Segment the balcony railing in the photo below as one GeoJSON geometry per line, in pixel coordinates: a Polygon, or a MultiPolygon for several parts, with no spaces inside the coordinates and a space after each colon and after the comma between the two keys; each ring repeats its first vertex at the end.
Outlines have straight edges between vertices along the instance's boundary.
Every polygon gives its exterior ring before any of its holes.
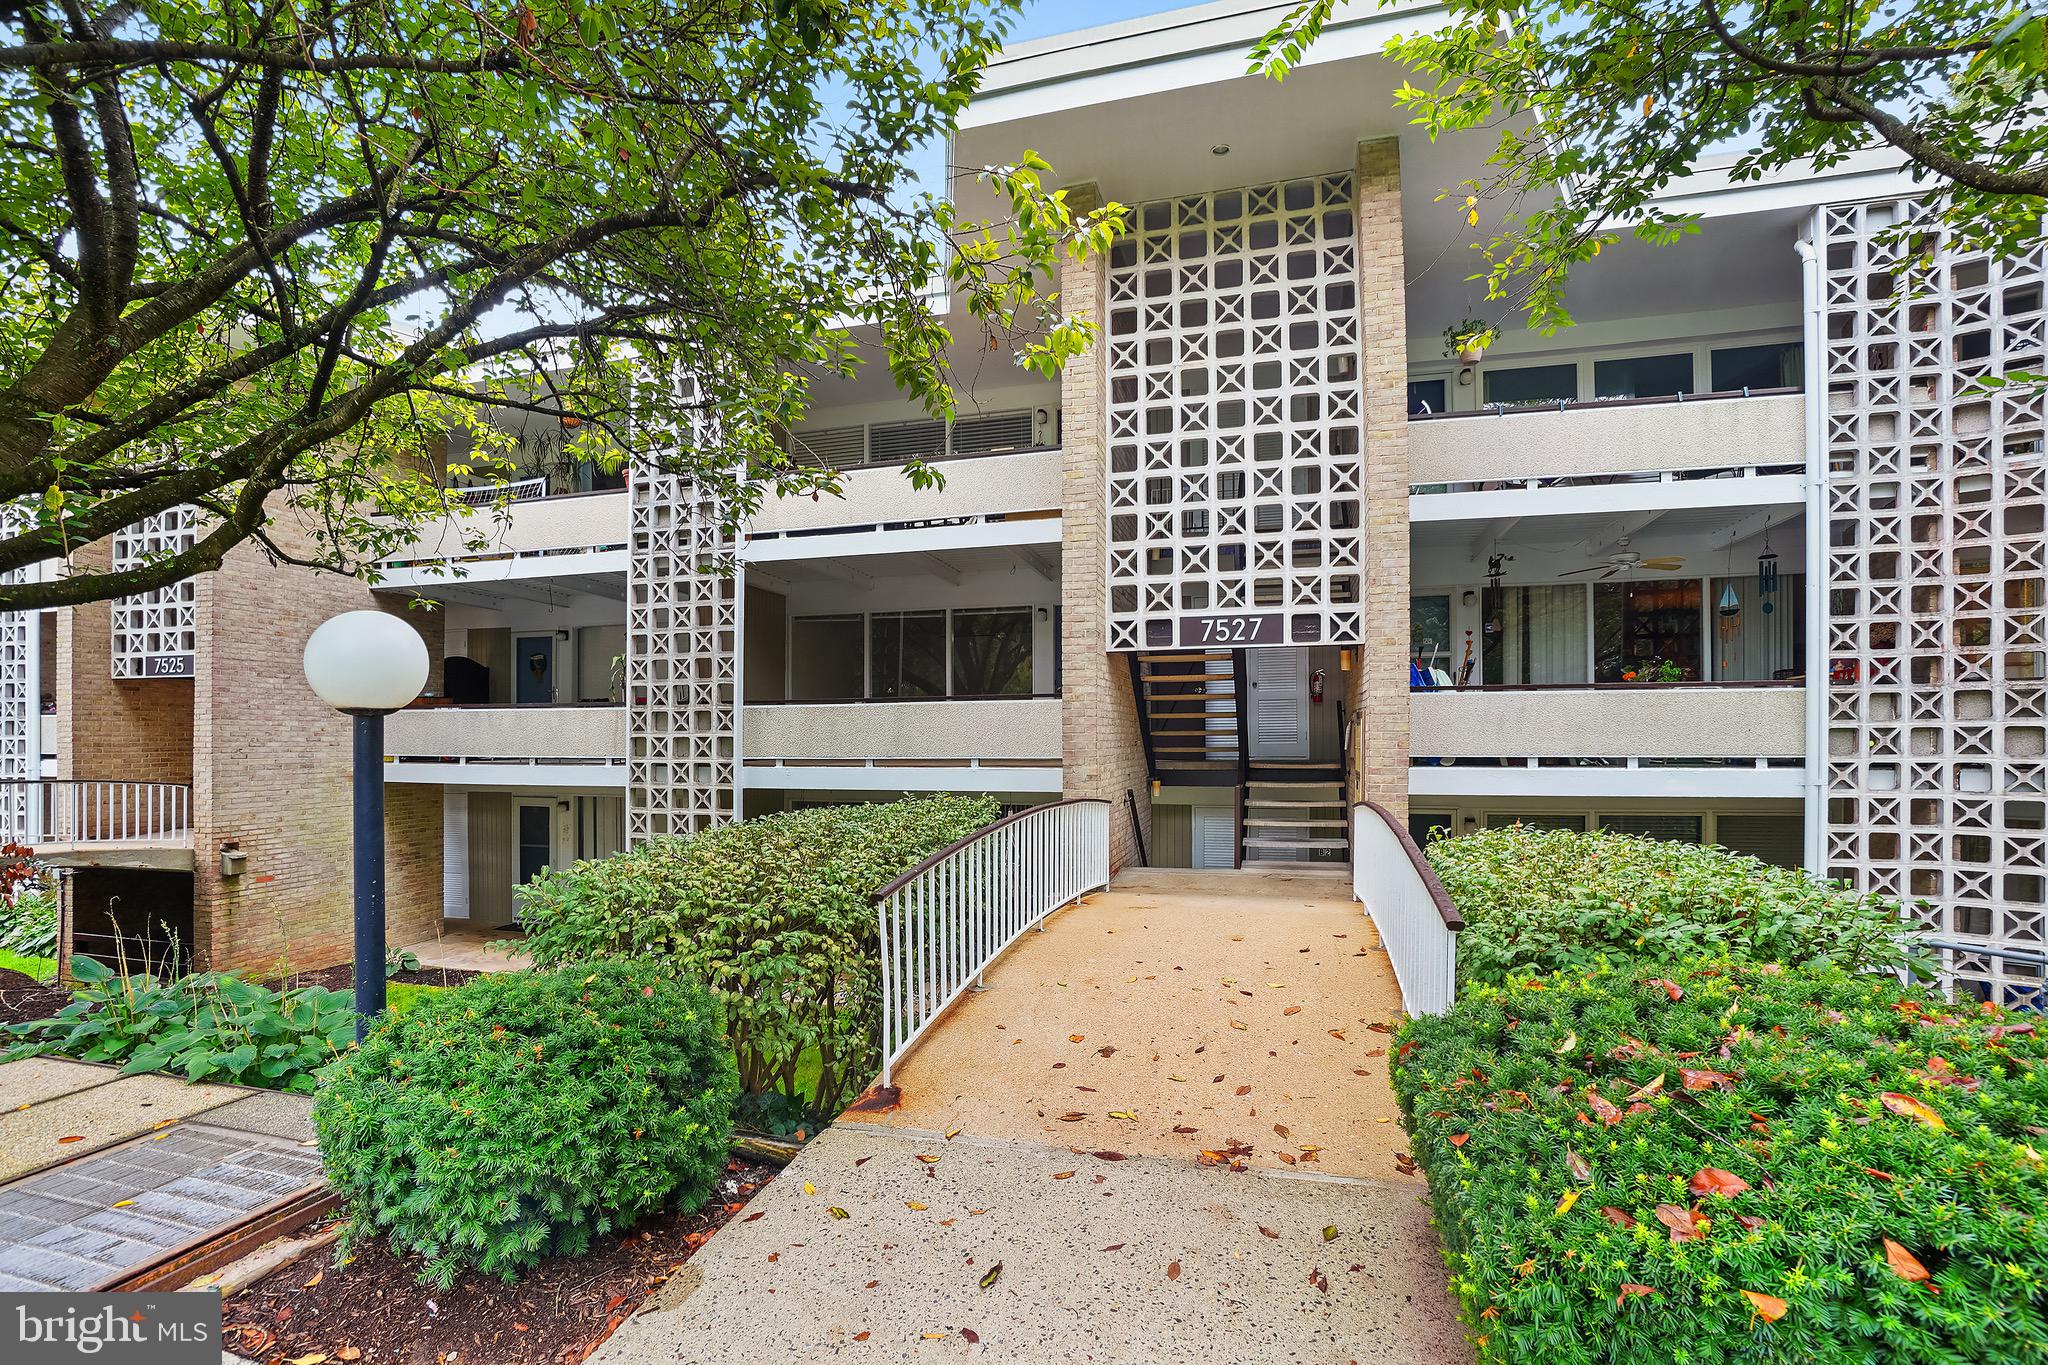
{"type": "Polygon", "coordinates": [[[450,491],[450,500],[465,506],[476,507],[492,506],[501,501],[515,502],[547,496],[550,481],[544,476],[501,483],[472,485],[450,491]]]}
{"type": "Polygon", "coordinates": [[[103,846],[190,847],[192,841],[190,788],[188,784],[107,780],[35,779],[0,782],[0,812],[11,840],[40,850],[50,846],[103,846]]]}
{"type": "Polygon", "coordinates": [[[1411,751],[1419,759],[1569,759],[1614,757],[1752,760],[1804,755],[1805,692],[1802,681],[1542,686],[1421,690],[1410,693],[1411,751]]]}
{"type": "Polygon", "coordinates": [[[1684,399],[1627,399],[1576,401],[1409,417],[1410,482],[1427,488],[1477,481],[1516,482],[1533,479],[1673,471],[1804,467],[1806,399],[1800,390],[1776,390],[1692,395],[1684,399]]]}

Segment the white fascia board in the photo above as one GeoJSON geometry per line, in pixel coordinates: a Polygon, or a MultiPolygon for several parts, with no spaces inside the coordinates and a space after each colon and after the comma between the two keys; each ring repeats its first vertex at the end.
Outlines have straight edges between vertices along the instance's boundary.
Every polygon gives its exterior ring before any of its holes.
{"type": "Polygon", "coordinates": [[[1743,477],[1544,488],[1412,494],[1409,501],[1410,523],[1441,522],[1633,511],[1801,504],[1805,500],[1806,480],[1802,474],[1780,474],[1743,477]]]}
{"type": "Polygon", "coordinates": [[[968,791],[1058,793],[1063,790],[1063,770],[1055,767],[1031,767],[1017,768],[988,765],[969,767],[874,767],[808,766],[795,763],[770,767],[741,767],[740,786],[747,790],[809,790],[871,793],[968,791]]]}
{"type": "MultiPolygon", "coordinates": [[[[956,122],[961,130],[982,128],[1074,109],[1233,80],[1249,74],[1249,50],[1296,6],[1267,0],[1225,0],[1005,47],[986,67],[980,93],[956,122]]],[[[1438,0],[1415,0],[1382,8],[1361,0],[1347,0],[1301,57],[1302,67],[1379,55],[1391,39],[1443,27],[1444,11],[1438,0]]]]}
{"type": "Polygon", "coordinates": [[[470,559],[452,558],[450,563],[461,568],[460,574],[435,565],[384,569],[382,579],[371,586],[373,591],[428,590],[438,587],[480,586],[495,582],[542,580],[562,576],[578,576],[628,572],[631,551],[624,549],[535,553],[505,557],[470,559]]]}
{"type": "Polygon", "coordinates": [[[1669,184],[1653,201],[1661,209],[1673,213],[1717,217],[1793,209],[1882,198],[1909,197],[1920,192],[1901,153],[1881,148],[1854,153],[1841,163],[1824,171],[1789,166],[1756,181],[1733,182],[1726,173],[1736,157],[1717,158],[1669,184]]]}
{"type": "Polygon", "coordinates": [[[480,789],[516,788],[568,792],[596,792],[608,794],[625,791],[627,769],[623,758],[617,764],[573,763],[523,764],[510,762],[472,763],[420,763],[388,760],[384,765],[385,783],[452,786],[480,789]]]}
{"type": "Polygon", "coordinates": [[[1802,768],[1619,768],[1495,767],[1428,765],[1410,767],[1408,788],[1411,797],[1493,797],[1754,799],[1802,797],[1804,773],[1802,768]]]}
{"type": "Polygon", "coordinates": [[[1063,518],[1045,517],[1021,520],[798,535],[745,542],[738,555],[745,564],[759,564],[854,557],[942,552],[951,549],[1059,544],[1062,538],[1063,518]]]}

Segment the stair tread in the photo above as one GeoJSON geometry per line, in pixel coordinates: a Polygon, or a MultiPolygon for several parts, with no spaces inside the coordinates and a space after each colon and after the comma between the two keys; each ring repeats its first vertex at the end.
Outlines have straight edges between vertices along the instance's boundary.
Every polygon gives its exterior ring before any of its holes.
{"type": "Polygon", "coordinates": [[[1332,827],[1343,828],[1346,822],[1340,817],[1325,819],[1278,819],[1247,816],[1244,822],[1248,827],[1254,825],[1287,828],[1325,828],[1332,827]]]}
{"type": "Polygon", "coordinates": [[[1198,673],[1170,674],[1148,673],[1143,674],[1143,681],[1147,683],[1160,682],[1202,682],[1214,685],[1234,686],[1234,679],[1227,673],[1198,673]]]}
{"type": "Polygon", "coordinates": [[[1244,841],[1246,848],[1267,848],[1297,850],[1349,850],[1348,841],[1340,839],[1289,839],[1254,837],[1248,836],[1244,841]]]}
{"type": "Polygon", "coordinates": [[[1227,653],[1155,653],[1140,655],[1140,662],[1144,664],[1183,662],[1219,662],[1229,660],[1232,656],[1227,653]]]}

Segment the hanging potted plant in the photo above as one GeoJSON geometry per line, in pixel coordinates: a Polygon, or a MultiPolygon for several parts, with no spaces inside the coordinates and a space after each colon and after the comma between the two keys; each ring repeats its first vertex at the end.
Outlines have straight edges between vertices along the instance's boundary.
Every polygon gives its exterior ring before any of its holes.
{"type": "Polygon", "coordinates": [[[1496,329],[1489,324],[1470,318],[1444,329],[1444,353],[1468,365],[1478,363],[1497,336],[1496,329]]]}

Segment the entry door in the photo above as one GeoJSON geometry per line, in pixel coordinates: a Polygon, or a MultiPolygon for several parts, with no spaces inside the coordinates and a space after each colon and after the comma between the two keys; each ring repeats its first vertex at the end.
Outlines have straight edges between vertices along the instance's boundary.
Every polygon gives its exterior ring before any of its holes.
{"type": "Polygon", "coordinates": [[[1192,820],[1192,850],[1191,867],[1198,869],[1229,869],[1235,867],[1235,811],[1229,807],[1196,806],[1191,808],[1192,820]]]}
{"type": "Polygon", "coordinates": [[[518,868],[517,885],[523,886],[551,866],[553,855],[553,834],[554,806],[553,802],[521,802],[517,807],[518,868]]]}
{"type": "Polygon", "coordinates": [[[555,635],[518,636],[514,642],[515,702],[523,704],[546,704],[555,701],[555,635]]]}
{"type": "Polygon", "coordinates": [[[1249,732],[1252,761],[1303,762],[1309,758],[1308,708],[1308,658],[1305,649],[1291,648],[1248,649],[1246,659],[1250,690],[1249,732]]]}

